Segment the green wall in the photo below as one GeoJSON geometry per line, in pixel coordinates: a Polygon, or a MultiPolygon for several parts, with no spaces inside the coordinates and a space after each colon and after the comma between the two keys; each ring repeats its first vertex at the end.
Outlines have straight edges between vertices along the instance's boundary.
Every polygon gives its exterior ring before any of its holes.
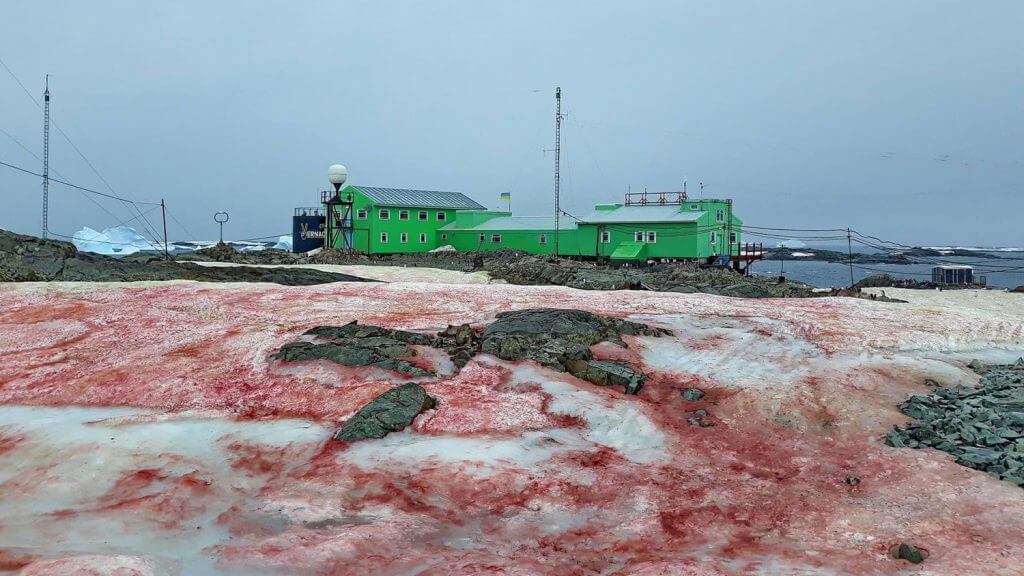
{"type": "MultiPolygon", "coordinates": [[[[511,249],[537,254],[552,254],[554,250],[554,229],[511,230],[498,228],[488,229],[486,223],[491,219],[510,216],[510,212],[376,206],[353,185],[342,191],[353,195],[353,245],[357,250],[369,253],[406,253],[425,252],[444,245],[451,245],[459,251],[511,249]],[[420,211],[426,211],[427,220],[419,220],[420,211]],[[387,210],[389,218],[381,219],[381,210],[387,210]],[[496,234],[500,235],[500,242],[494,242],[491,237],[496,234]],[[546,243],[539,242],[542,234],[546,236],[546,243]],[[408,212],[408,219],[401,219],[403,212],[408,212]],[[381,236],[382,232],[388,236],[385,243],[381,236]],[[405,232],[406,242],[401,241],[405,232]]],[[[611,223],[605,224],[577,223],[575,228],[560,230],[559,253],[566,256],[609,257],[620,243],[636,241],[635,232],[643,232],[647,258],[673,258],[702,259],[729,252],[729,220],[738,243],[742,243],[742,221],[732,213],[732,203],[725,200],[699,199],[689,201],[680,207],[682,212],[703,211],[703,215],[695,222],[651,223],[611,223]],[[601,231],[608,232],[608,242],[600,242],[601,231]],[[648,232],[655,232],[655,242],[648,242],[648,232]]],[[[614,212],[616,204],[597,205],[598,210],[614,212]]]]}

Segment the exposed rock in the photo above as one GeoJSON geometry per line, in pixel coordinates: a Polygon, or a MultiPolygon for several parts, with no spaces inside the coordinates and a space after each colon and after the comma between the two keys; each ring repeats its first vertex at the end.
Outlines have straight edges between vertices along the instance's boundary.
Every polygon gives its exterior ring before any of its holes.
{"type": "Polygon", "coordinates": [[[859,477],[855,476],[847,476],[845,479],[845,483],[852,486],[856,486],[860,484],[861,483],[861,479],[859,477]]]}
{"type": "Polygon", "coordinates": [[[695,388],[688,388],[682,392],[682,397],[689,401],[698,401],[703,398],[704,394],[702,390],[695,388]]]}
{"type": "Polygon", "coordinates": [[[561,309],[529,309],[498,314],[495,321],[486,327],[480,337],[480,351],[511,361],[533,360],[544,366],[567,372],[598,385],[623,385],[628,393],[638,393],[645,377],[627,364],[621,362],[593,360],[589,347],[600,342],[609,341],[625,346],[620,336],[624,334],[660,336],[668,332],[628,321],[600,316],[585,311],[561,309]]]}
{"type": "Polygon", "coordinates": [[[444,331],[438,333],[435,345],[447,351],[454,364],[460,368],[464,367],[474,355],[480,352],[480,337],[477,331],[467,324],[458,326],[449,325],[444,331]]]}
{"type": "Polygon", "coordinates": [[[359,325],[356,321],[340,327],[322,326],[308,330],[305,334],[323,339],[328,342],[295,342],[284,345],[273,357],[288,362],[326,359],[342,365],[358,367],[369,366],[392,370],[414,376],[430,376],[431,372],[418,367],[403,359],[416,355],[415,351],[406,344],[431,345],[434,340],[428,335],[367,325],[359,325]]]}
{"type": "Polygon", "coordinates": [[[1024,363],[1001,365],[985,365],[975,359],[968,365],[983,376],[975,387],[960,386],[936,389],[928,395],[914,396],[900,405],[900,410],[915,420],[905,428],[897,427],[887,435],[886,442],[893,447],[934,448],[955,455],[959,464],[977,469],[1018,485],[1024,484],[1024,412],[1024,363]]]}
{"type": "Polygon", "coordinates": [[[924,561],[925,558],[921,550],[909,543],[904,542],[900,543],[895,553],[895,558],[906,560],[914,564],[919,564],[924,561]]]}
{"type": "Polygon", "coordinates": [[[361,408],[334,436],[335,440],[352,441],[382,438],[392,432],[399,431],[410,425],[417,415],[435,406],[435,400],[427,394],[424,388],[414,383],[407,383],[388,390],[361,408]]]}
{"type": "Polygon", "coordinates": [[[349,275],[297,268],[205,267],[193,263],[168,261],[153,255],[137,255],[120,259],[102,255],[79,252],[72,243],[15,234],[0,229],[0,281],[137,281],[190,280],[210,282],[266,282],[287,285],[311,285],[342,281],[359,282],[368,280],[349,275]]]}

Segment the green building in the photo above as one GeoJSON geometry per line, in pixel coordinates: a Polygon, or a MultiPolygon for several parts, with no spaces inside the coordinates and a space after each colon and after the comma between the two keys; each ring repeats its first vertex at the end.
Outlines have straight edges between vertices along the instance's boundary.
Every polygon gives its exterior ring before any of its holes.
{"type": "MultiPolygon", "coordinates": [[[[552,254],[555,249],[555,226],[553,217],[521,217],[505,211],[488,210],[462,193],[356,186],[348,186],[339,192],[345,207],[327,203],[328,210],[345,210],[350,219],[336,212],[332,221],[346,224],[344,234],[335,237],[334,246],[342,249],[348,240],[353,249],[368,253],[404,253],[425,252],[448,245],[459,251],[513,249],[535,254],[552,254]]],[[[711,260],[723,255],[739,255],[742,238],[742,222],[733,212],[731,199],[689,199],[681,193],[657,193],[649,203],[649,194],[628,194],[624,204],[600,204],[590,213],[581,217],[565,216],[559,219],[558,252],[562,256],[604,257],[616,260],[680,259],[711,260]]]]}

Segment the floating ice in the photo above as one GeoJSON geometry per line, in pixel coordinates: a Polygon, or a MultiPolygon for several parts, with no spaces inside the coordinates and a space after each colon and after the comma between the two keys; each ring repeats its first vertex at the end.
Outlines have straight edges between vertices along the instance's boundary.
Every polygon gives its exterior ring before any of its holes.
{"type": "Polygon", "coordinates": [[[78,250],[88,252],[111,255],[124,255],[131,254],[144,250],[154,250],[153,245],[134,229],[128,226],[117,226],[111,228],[107,228],[100,232],[88,227],[82,229],[74,233],[72,241],[78,250]]]}
{"type": "Polygon", "coordinates": [[[281,250],[292,251],[292,237],[289,235],[283,235],[279,237],[277,242],[272,248],[281,250]]]}

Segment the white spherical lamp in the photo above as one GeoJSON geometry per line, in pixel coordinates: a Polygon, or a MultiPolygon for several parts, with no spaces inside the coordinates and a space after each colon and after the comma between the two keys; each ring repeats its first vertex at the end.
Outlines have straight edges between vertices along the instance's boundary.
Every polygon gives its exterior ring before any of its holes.
{"type": "Polygon", "coordinates": [[[347,178],[347,169],[344,165],[338,164],[332,164],[328,170],[328,177],[335,189],[335,191],[339,191],[341,187],[345,182],[347,178]]]}

